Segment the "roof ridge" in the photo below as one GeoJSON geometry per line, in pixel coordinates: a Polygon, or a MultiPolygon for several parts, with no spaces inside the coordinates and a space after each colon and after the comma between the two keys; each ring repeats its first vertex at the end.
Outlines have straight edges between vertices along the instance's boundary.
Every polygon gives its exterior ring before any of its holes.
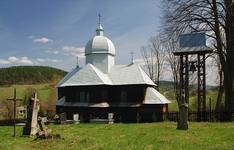
{"type": "MultiPolygon", "coordinates": [[[[144,79],[146,78],[143,77],[145,77],[149,78],[151,82],[155,85],[156,85],[150,78],[147,74],[142,68],[140,68],[142,67],[137,64],[134,64],[138,66],[137,67],[139,70],[141,74],[141,77],[144,82],[146,82],[148,81],[144,79]]],[[[149,83],[148,82],[148,84],[149,84],[149,83]]]]}
{"type": "MultiPolygon", "coordinates": [[[[91,64],[87,64],[91,66],[95,73],[101,81],[105,84],[105,80],[101,79],[103,78],[101,77],[100,76],[97,71],[98,71],[103,74],[106,75],[105,73],[104,73],[93,65],[91,64]]],[[[113,84],[111,78],[110,80],[109,76],[107,76],[108,78],[111,82],[111,84],[113,84]]]]}
{"type": "Polygon", "coordinates": [[[75,73],[81,69],[83,68],[81,67],[77,67],[75,68],[64,76],[64,78],[55,86],[58,87],[71,78],[75,73]]]}

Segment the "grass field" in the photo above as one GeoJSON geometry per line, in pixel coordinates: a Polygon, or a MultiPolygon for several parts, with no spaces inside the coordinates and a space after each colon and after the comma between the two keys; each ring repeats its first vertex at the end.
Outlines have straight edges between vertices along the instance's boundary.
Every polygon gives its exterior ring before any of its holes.
{"type": "Polygon", "coordinates": [[[49,84],[35,84],[33,85],[13,85],[5,87],[0,87],[0,100],[5,98],[9,98],[13,97],[14,88],[16,88],[17,92],[17,98],[24,99],[25,95],[25,94],[29,89],[33,89],[37,90],[39,98],[41,99],[39,100],[47,101],[49,98],[50,93],[54,91],[51,91],[56,89],[51,88],[49,84]]]}
{"type": "Polygon", "coordinates": [[[198,123],[192,122],[189,126],[190,130],[186,131],[176,130],[176,122],[163,122],[161,123],[135,124],[115,124],[111,125],[95,124],[64,125],[48,125],[53,131],[53,133],[58,133],[65,139],[59,140],[38,140],[34,141],[34,138],[24,137],[20,136],[22,132],[22,127],[17,127],[17,137],[13,139],[12,134],[13,127],[5,126],[0,127],[0,150],[20,150],[37,149],[50,150],[54,149],[59,150],[83,149],[88,150],[123,150],[127,149],[138,150],[177,150],[223,150],[234,150],[234,122],[228,123],[198,123]]]}

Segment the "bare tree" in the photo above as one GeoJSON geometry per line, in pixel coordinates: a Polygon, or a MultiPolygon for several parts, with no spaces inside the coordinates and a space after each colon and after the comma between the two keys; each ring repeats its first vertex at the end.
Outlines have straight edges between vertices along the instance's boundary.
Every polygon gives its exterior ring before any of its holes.
{"type": "Polygon", "coordinates": [[[159,82],[160,80],[163,68],[164,61],[165,57],[165,51],[163,45],[159,36],[154,36],[149,39],[149,44],[146,46],[141,47],[141,50],[142,56],[144,60],[147,70],[149,74],[149,76],[157,86],[157,90],[159,90],[159,86],[160,82],[159,82]]]}
{"type": "Polygon", "coordinates": [[[225,106],[227,111],[231,111],[231,107],[234,96],[234,87],[232,82],[234,78],[234,70],[233,66],[234,62],[234,53],[233,55],[234,47],[234,35],[233,31],[234,25],[234,14],[231,12],[234,10],[232,0],[165,0],[165,17],[164,30],[168,37],[173,37],[173,35],[177,35],[183,32],[204,32],[208,33],[207,36],[215,41],[213,46],[216,50],[217,55],[218,55],[224,77],[225,91],[225,106]],[[222,36],[223,33],[226,36],[222,36]]]}
{"type": "Polygon", "coordinates": [[[218,71],[218,73],[217,84],[219,85],[216,101],[215,110],[216,112],[220,112],[221,110],[221,105],[223,97],[224,89],[224,85],[223,72],[221,68],[221,65],[219,60],[216,56],[212,56],[213,64],[217,67],[218,71]]]}
{"type": "Polygon", "coordinates": [[[176,42],[172,41],[174,40],[172,39],[170,40],[165,43],[164,42],[165,48],[165,50],[167,54],[166,55],[166,60],[168,63],[172,72],[173,82],[174,82],[173,87],[174,92],[176,100],[178,104],[178,108],[180,107],[181,103],[179,97],[180,99],[179,95],[180,90],[179,77],[179,61],[178,57],[177,57],[172,53],[177,50],[178,50],[178,46],[177,46],[176,42]]]}

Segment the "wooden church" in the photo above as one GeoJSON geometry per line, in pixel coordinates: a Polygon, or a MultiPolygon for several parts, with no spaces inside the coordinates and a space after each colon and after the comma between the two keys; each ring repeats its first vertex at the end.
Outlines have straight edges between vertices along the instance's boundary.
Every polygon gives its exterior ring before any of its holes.
{"type": "Polygon", "coordinates": [[[167,105],[170,101],[168,100],[154,88],[156,86],[152,80],[148,76],[141,67],[133,62],[126,65],[115,65],[115,47],[111,40],[104,35],[104,31],[102,25],[99,23],[96,29],[96,35],[87,43],[85,48],[86,64],[84,67],[77,67],[66,75],[59,83],[57,86],[58,92],[58,100],[56,104],[56,112],[61,113],[66,112],[68,119],[72,119],[73,114],[79,114],[81,122],[88,122],[92,119],[106,119],[109,113],[114,113],[114,122],[149,122],[162,120],[162,114],[167,105]]]}

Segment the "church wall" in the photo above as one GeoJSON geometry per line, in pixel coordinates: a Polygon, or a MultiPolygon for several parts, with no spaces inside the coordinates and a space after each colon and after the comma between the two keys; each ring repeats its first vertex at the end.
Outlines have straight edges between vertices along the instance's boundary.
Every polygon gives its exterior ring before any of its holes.
{"type": "Polygon", "coordinates": [[[59,98],[63,97],[64,96],[66,97],[66,101],[73,102],[89,102],[93,103],[100,102],[117,103],[124,102],[128,103],[135,102],[140,103],[143,101],[145,92],[146,86],[142,85],[131,85],[113,86],[101,85],[99,86],[85,86],[73,87],[75,86],[70,87],[58,88],[58,92],[59,98]],[[81,98],[85,99],[86,100],[81,100],[81,98]]]}
{"type": "Polygon", "coordinates": [[[163,113],[163,105],[158,104],[156,105],[143,105],[142,102],[144,98],[145,93],[146,85],[128,85],[114,86],[101,85],[97,86],[86,86],[72,87],[58,88],[59,95],[63,95],[66,96],[66,101],[75,102],[81,102],[79,93],[82,91],[89,92],[90,94],[90,98],[89,102],[91,103],[108,102],[110,105],[110,107],[69,107],[57,106],[56,110],[57,113],[66,112],[68,117],[68,119],[72,119],[72,115],[78,112],[81,118],[81,122],[89,122],[89,119],[96,118],[96,117],[101,118],[107,118],[108,113],[114,113],[115,122],[145,122],[162,121],[163,113]],[[122,106],[115,105],[113,104],[123,103],[123,95],[121,94],[124,90],[127,93],[126,98],[126,106],[122,105],[122,106]],[[141,106],[134,107],[130,107],[127,103],[133,103],[135,102],[141,104],[141,106]]]}
{"type": "Polygon", "coordinates": [[[126,123],[131,122],[149,122],[162,121],[163,119],[163,113],[162,111],[163,105],[144,105],[140,107],[110,107],[106,108],[82,107],[57,107],[56,109],[57,113],[66,112],[67,114],[68,119],[73,119],[73,114],[79,114],[81,118],[80,117],[81,122],[89,122],[90,119],[99,118],[103,119],[107,119],[108,115],[108,113],[113,113],[114,115],[114,122],[122,122],[126,123]]]}

